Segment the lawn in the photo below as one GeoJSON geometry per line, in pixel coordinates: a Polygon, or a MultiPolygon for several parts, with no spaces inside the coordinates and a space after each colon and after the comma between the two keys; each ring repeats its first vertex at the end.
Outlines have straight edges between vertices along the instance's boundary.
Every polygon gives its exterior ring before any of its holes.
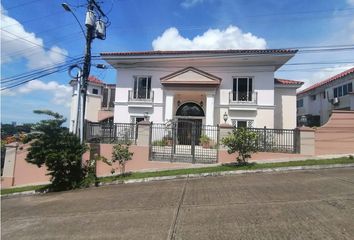
{"type": "MultiPolygon", "coordinates": [[[[182,169],[174,170],[170,170],[151,172],[138,172],[128,173],[127,176],[117,176],[103,177],[99,178],[99,182],[105,183],[120,180],[141,179],[146,178],[168,176],[174,176],[192,174],[210,173],[227,171],[248,170],[268,169],[284,167],[305,166],[323,165],[338,164],[345,164],[354,163],[354,157],[343,157],[341,158],[328,159],[318,160],[306,160],[285,162],[273,163],[256,163],[243,166],[228,164],[217,166],[197,168],[182,169]]],[[[44,189],[48,186],[44,185],[38,186],[30,186],[17,188],[5,189],[1,189],[1,195],[6,194],[28,191],[33,190],[39,190],[44,189]]]]}

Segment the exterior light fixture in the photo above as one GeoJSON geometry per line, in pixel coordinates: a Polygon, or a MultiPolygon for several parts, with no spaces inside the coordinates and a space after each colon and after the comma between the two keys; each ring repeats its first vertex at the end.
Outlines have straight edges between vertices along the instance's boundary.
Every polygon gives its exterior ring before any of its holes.
{"type": "Polygon", "coordinates": [[[200,106],[203,107],[203,101],[200,101],[200,106]]]}
{"type": "Polygon", "coordinates": [[[223,116],[223,119],[225,122],[226,125],[226,121],[228,120],[228,114],[225,112],[223,116]]]}
{"type": "Polygon", "coordinates": [[[179,105],[180,107],[181,102],[179,99],[177,102],[178,107],[179,105]]]}
{"type": "Polygon", "coordinates": [[[307,117],[304,115],[302,115],[300,119],[300,126],[305,126],[307,122],[307,117]]]}

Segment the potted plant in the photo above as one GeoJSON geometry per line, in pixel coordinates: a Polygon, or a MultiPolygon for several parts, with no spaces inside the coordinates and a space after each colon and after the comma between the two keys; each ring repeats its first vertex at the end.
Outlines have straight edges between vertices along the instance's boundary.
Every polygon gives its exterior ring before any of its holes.
{"type": "Polygon", "coordinates": [[[200,144],[204,147],[202,148],[210,148],[210,144],[211,140],[206,134],[202,134],[200,137],[199,142],[200,140],[200,144]]]}

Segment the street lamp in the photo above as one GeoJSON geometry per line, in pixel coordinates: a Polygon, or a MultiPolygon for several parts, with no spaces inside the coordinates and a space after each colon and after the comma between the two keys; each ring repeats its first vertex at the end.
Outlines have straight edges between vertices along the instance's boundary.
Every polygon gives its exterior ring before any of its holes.
{"type": "Polygon", "coordinates": [[[223,119],[225,122],[226,125],[226,121],[228,120],[228,114],[225,112],[223,116],[223,119]]]}
{"type": "Polygon", "coordinates": [[[63,3],[61,4],[65,11],[70,12],[72,14],[79,25],[84,36],[85,39],[86,37],[85,32],[80,22],[74,13],[71,9],[69,5],[70,4],[65,3],[63,3]]]}

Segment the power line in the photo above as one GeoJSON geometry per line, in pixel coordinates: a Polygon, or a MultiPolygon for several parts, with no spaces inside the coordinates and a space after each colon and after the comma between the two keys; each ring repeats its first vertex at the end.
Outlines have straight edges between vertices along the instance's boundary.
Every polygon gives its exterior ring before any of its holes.
{"type": "Polygon", "coordinates": [[[7,30],[1,29],[1,31],[3,31],[20,39],[27,42],[40,47],[50,51],[53,52],[54,52],[63,56],[71,58],[73,57],[71,57],[66,54],[61,53],[63,52],[59,52],[44,46],[28,40],[19,36],[8,31],[7,30]]]}
{"type": "Polygon", "coordinates": [[[19,4],[8,8],[5,10],[9,10],[17,8],[22,7],[29,4],[40,1],[41,0],[32,0],[27,2],[21,3],[19,4]]]}

